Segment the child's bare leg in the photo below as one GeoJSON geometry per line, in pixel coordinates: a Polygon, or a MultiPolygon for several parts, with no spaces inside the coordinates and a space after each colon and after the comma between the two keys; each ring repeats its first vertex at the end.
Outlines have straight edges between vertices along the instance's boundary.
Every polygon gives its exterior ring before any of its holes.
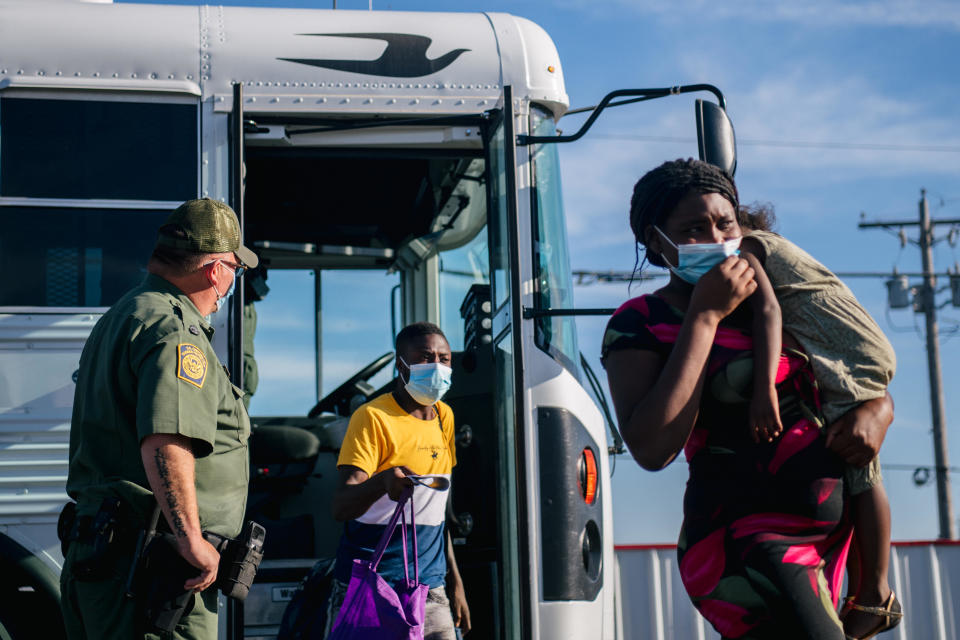
{"type": "MultiPolygon", "coordinates": [[[[868,606],[878,606],[885,603],[891,592],[888,582],[888,573],[890,550],[891,520],[889,503],[882,484],[878,483],[868,490],[851,497],[855,549],[848,564],[851,571],[849,578],[851,587],[847,593],[854,595],[857,604],[868,606]],[[854,573],[851,561],[858,570],[854,573]]],[[[851,609],[844,618],[844,631],[855,639],[878,624],[878,619],[876,615],[851,609]]]]}
{"type": "Polygon", "coordinates": [[[846,598],[855,598],[859,590],[860,586],[861,569],[859,560],[858,537],[858,531],[854,526],[853,538],[850,546],[846,564],[847,578],[847,587],[846,598]]]}

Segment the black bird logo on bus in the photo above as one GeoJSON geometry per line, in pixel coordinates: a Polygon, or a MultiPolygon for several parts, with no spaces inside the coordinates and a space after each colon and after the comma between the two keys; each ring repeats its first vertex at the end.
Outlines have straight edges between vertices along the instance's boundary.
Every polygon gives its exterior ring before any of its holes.
{"type": "Polygon", "coordinates": [[[419,35],[394,33],[322,33],[318,34],[297,34],[307,36],[322,36],[382,40],[388,45],[379,58],[372,60],[319,59],[296,58],[278,58],[281,60],[318,67],[361,74],[386,77],[407,78],[422,77],[438,72],[451,64],[461,55],[470,50],[462,48],[452,50],[434,59],[429,59],[426,53],[433,39],[419,35]]]}

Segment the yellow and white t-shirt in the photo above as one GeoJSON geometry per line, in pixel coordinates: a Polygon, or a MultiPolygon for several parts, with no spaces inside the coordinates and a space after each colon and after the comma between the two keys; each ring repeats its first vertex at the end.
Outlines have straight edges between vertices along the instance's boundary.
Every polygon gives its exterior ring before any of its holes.
{"type": "MultiPolygon", "coordinates": [[[[342,445],[337,464],[355,466],[371,476],[395,466],[405,466],[418,475],[437,475],[449,477],[456,462],[453,411],[443,402],[437,402],[438,419],[422,420],[410,415],[398,405],[392,394],[388,392],[363,405],[354,412],[342,445]]],[[[417,529],[420,581],[432,587],[443,585],[446,567],[443,545],[445,512],[449,491],[439,491],[416,485],[413,497],[417,529]]],[[[349,580],[353,558],[368,559],[396,507],[396,503],[384,494],[360,517],[347,523],[338,553],[335,576],[345,582],[349,580]]],[[[392,584],[403,577],[403,561],[401,537],[398,531],[388,546],[377,572],[392,584]]]]}

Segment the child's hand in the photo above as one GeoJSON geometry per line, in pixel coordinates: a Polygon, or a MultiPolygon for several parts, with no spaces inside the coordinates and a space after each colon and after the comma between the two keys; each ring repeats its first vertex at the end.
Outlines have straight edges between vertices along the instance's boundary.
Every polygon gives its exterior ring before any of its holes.
{"type": "Polygon", "coordinates": [[[756,442],[770,442],[780,435],[783,429],[779,414],[778,397],[775,386],[771,386],[770,388],[761,393],[755,393],[750,405],[750,419],[751,434],[756,442]]]}

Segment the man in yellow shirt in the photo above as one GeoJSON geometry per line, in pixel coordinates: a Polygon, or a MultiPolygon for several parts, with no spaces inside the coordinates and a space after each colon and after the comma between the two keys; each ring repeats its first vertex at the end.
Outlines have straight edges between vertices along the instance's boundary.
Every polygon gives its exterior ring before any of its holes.
{"type": "MultiPolygon", "coordinates": [[[[333,499],[333,516],[345,523],[334,570],[334,582],[327,610],[327,634],[335,621],[349,581],[354,558],[369,560],[395,508],[395,501],[406,488],[414,485],[407,474],[449,477],[456,462],[453,411],[440,399],[451,384],[451,349],[442,331],[433,323],[421,322],[404,327],[396,337],[397,369],[399,374],[394,389],[361,406],[352,416],[338,459],[339,483],[333,499]]],[[[424,625],[425,640],[455,640],[455,626],[466,634],[471,624],[463,586],[445,527],[445,512],[449,493],[415,485],[414,498],[420,581],[429,586],[424,625]]],[[[395,584],[404,578],[403,550],[401,536],[393,537],[376,571],[390,584],[395,584]]]]}

